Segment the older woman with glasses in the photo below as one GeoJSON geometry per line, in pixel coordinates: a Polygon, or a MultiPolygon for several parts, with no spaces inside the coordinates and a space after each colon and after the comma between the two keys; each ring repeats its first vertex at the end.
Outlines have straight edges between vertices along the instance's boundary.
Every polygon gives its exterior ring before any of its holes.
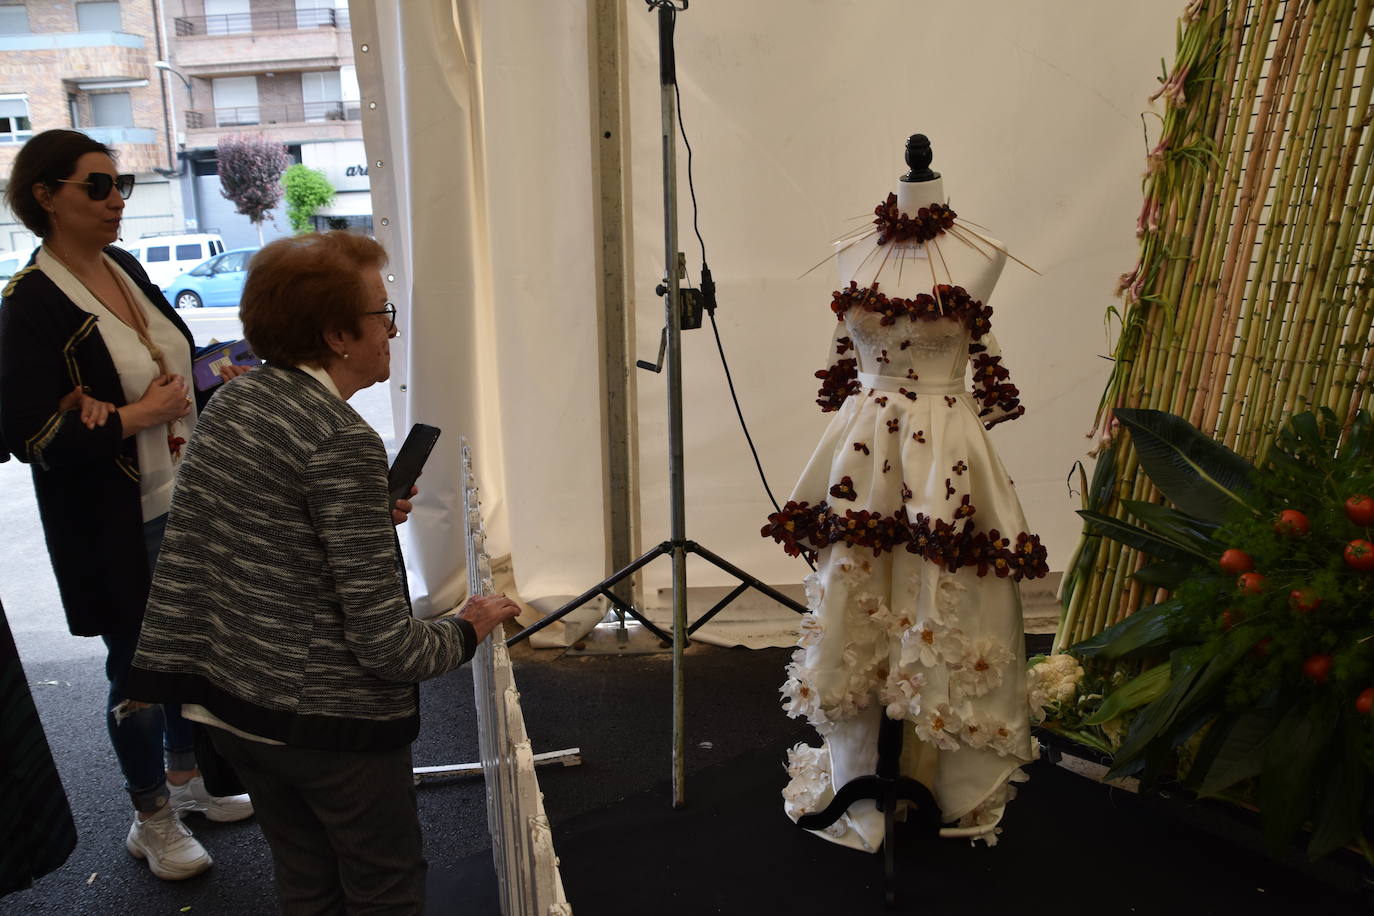
{"type": "Polygon", "coordinates": [[[247,797],[215,798],[207,793],[197,770],[191,727],[174,709],[128,703],[123,683],[132,658],[184,442],[190,436],[203,396],[189,390],[193,345],[190,332],[131,255],[114,246],[134,177],[117,171],[110,149],[77,131],[53,130],[35,135],[17,154],[4,197],[11,211],[43,242],[31,261],[8,281],[0,308],[0,461],[12,454],[31,465],[40,517],[70,631],[75,635],[101,637],[107,649],[107,728],[135,810],[125,847],[164,880],[187,878],[211,866],[211,857],[182,824],[177,813],[200,812],[217,821],[238,820],[253,814],[247,797]]]}
{"type": "Polygon", "coordinates": [[[181,703],[184,716],[201,723],[250,794],[274,859],[278,891],[284,914],[351,912],[421,913],[425,873],[409,746],[419,732],[417,682],[448,672],[471,658],[480,640],[518,610],[506,597],[474,598],[457,614],[423,622],[412,616],[395,529],[411,507],[406,499],[390,504],[387,458],[380,437],[347,402],[354,393],[388,378],[395,315],[379,272],[386,255],[375,241],[341,231],[275,240],[252,259],[240,306],[246,337],[268,364],[229,386],[202,414],[181,474],[130,680],[130,695],[149,702],[181,703]]]}

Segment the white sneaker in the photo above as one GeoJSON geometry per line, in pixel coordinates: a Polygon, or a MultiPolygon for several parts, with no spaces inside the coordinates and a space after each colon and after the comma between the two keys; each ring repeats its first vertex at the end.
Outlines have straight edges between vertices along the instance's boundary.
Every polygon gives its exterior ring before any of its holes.
{"type": "Polygon", "coordinates": [[[126,848],[135,858],[147,860],[151,871],[162,880],[183,880],[203,872],[213,864],[211,856],[182,823],[176,812],[169,804],[145,820],[139,820],[137,813],[126,840],[126,848]]]}
{"type": "Polygon", "coordinates": [[[210,795],[201,776],[197,776],[180,786],[168,784],[170,795],[170,805],[181,814],[202,813],[213,822],[230,822],[239,821],[252,816],[255,810],[247,794],[221,797],[210,795]]]}

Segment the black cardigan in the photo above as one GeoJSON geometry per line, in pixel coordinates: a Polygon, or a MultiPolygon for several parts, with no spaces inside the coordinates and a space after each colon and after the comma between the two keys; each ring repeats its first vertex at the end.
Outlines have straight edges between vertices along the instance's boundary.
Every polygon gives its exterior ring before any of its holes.
{"type": "MultiPolygon", "coordinates": [[[[112,412],[104,426],[87,430],[76,410],[57,412],[58,400],[80,384],[95,398],[121,406],[127,404],[116,368],[100,334],[96,317],[80,309],[36,265],[36,253],[29,265],[14,275],[0,299],[0,462],[12,455],[31,465],[40,516],[70,631],[73,635],[133,634],[139,629],[150,585],[143,536],[135,437],[124,438],[119,415],[112,412]]],[[[104,251],[133,279],[152,304],[185,335],[188,351],[195,352],[192,334],[131,254],[111,246],[104,251]]]]}

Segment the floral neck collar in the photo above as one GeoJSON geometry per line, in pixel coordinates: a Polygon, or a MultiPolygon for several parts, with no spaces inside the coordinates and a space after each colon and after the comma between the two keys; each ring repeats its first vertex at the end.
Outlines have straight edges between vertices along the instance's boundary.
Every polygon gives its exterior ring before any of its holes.
{"type": "Polygon", "coordinates": [[[877,227],[877,245],[884,245],[891,241],[901,242],[910,241],[925,243],[943,234],[953,227],[957,214],[946,205],[934,203],[927,207],[920,208],[913,217],[903,213],[897,208],[897,197],[895,193],[889,193],[884,201],[875,207],[873,224],[877,227]]]}

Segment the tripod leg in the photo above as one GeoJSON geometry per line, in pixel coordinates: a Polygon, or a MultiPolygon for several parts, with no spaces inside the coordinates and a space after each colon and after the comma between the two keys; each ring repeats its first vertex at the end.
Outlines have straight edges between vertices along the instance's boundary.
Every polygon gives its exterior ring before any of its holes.
{"type": "MultiPolygon", "coordinates": [[[[515,645],[533,634],[559,620],[604,592],[608,587],[617,583],[653,560],[672,551],[670,542],[662,542],[627,566],[591,588],[550,614],[506,640],[508,646],[515,645]]],[[[664,638],[663,632],[655,629],[660,638],[664,638]]],[[[641,622],[648,623],[641,618],[641,622]]]]}
{"type": "Polygon", "coordinates": [[[730,563],[706,548],[693,541],[686,541],[686,551],[699,555],[720,569],[730,574],[748,586],[756,589],[768,597],[800,614],[805,614],[808,608],[774,589],[755,577],[730,563]]]}
{"type": "Polygon", "coordinates": [[[687,632],[689,636],[706,624],[732,601],[750,587],[746,582],[739,585],[688,628],[687,632]]]}

